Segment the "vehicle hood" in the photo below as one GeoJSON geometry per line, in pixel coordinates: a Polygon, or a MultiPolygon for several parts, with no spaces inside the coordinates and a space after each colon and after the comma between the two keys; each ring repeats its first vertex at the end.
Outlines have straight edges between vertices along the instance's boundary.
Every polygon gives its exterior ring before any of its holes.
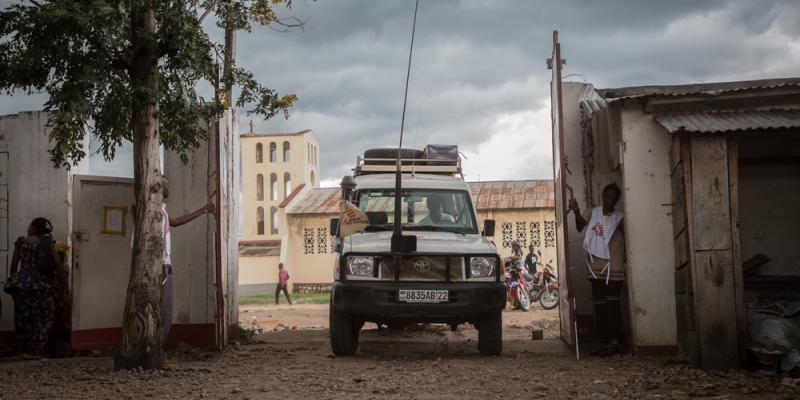
{"type": "MultiPolygon", "coordinates": [[[[485,238],[478,234],[468,234],[462,235],[449,232],[435,232],[403,231],[404,235],[417,235],[417,252],[465,254],[478,254],[497,253],[495,245],[485,238]]],[[[373,232],[357,233],[344,238],[342,243],[343,252],[387,253],[391,251],[392,231],[382,231],[380,232],[373,232]]]]}

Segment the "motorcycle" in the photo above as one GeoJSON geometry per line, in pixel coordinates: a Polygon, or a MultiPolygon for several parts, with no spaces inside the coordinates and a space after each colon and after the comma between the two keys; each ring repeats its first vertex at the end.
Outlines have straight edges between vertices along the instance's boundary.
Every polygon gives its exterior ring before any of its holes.
{"type": "Polygon", "coordinates": [[[539,301],[543,309],[548,310],[555,308],[558,304],[558,279],[554,272],[552,264],[552,259],[544,265],[542,271],[536,272],[531,280],[527,284],[529,291],[529,296],[532,302],[539,301]]]}
{"type": "Polygon", "coordinates": [[[531,304],[531,300],[530,293],[527,282],[524,275],[524,269],[519,265],[518,261],[512,258],[507,258],[504,263],[504,274],[508,300],[516,309],[520,309],[524,311],[529,311],[531,304]]]}

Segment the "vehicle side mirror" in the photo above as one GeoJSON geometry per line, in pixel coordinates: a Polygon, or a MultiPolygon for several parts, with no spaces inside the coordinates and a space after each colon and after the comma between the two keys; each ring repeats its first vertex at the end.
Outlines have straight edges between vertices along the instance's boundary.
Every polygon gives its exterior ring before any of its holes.
{"type": "Polygon", "coordinates": [[[495,233],[495,220],[488,219],[484,221],[484,227],[483,232],[484,236],[490,237],[494,237],[495,233]]]}
{"type": "Polygon", "coordinates": [[[332,218],[330,221],[330,226],[329,231],[331,236],[335,236],[338,234],[339,226],[339,219],[337,218],[332,218]]]}

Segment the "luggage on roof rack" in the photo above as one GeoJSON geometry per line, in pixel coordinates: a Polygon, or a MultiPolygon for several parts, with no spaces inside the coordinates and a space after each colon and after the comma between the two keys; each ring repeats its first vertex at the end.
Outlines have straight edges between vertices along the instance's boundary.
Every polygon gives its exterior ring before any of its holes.
{"type": "MultiPolygon", "coordinates": [[[[450,175],[461,174],[461,165],[457,145],[426,145],[425,150],[411,149],[405,148],[401,150],[401,172],[440,174],[450,175]]],[[[392,173],[396,171],[397,148],[379,148],[366,150],[363,158],[359,156],[354,171],[356,176],[365,174],[392,173]]]]}

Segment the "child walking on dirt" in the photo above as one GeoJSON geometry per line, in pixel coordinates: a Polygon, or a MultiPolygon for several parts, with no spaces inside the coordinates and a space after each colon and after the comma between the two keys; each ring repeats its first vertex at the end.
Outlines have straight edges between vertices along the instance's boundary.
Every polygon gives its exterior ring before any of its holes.
{"type": "Polygon", "coordinates": [[[275,298],[275,304],[278,305],[279,303],[280,293],[282,290],[288,300],[289,305],[293,305],[288,291],[288,281],[290,277],[288,271],[284,267],[284,263],[279,263],[279,279],[278,283],[276,287],[275,298]]]}

